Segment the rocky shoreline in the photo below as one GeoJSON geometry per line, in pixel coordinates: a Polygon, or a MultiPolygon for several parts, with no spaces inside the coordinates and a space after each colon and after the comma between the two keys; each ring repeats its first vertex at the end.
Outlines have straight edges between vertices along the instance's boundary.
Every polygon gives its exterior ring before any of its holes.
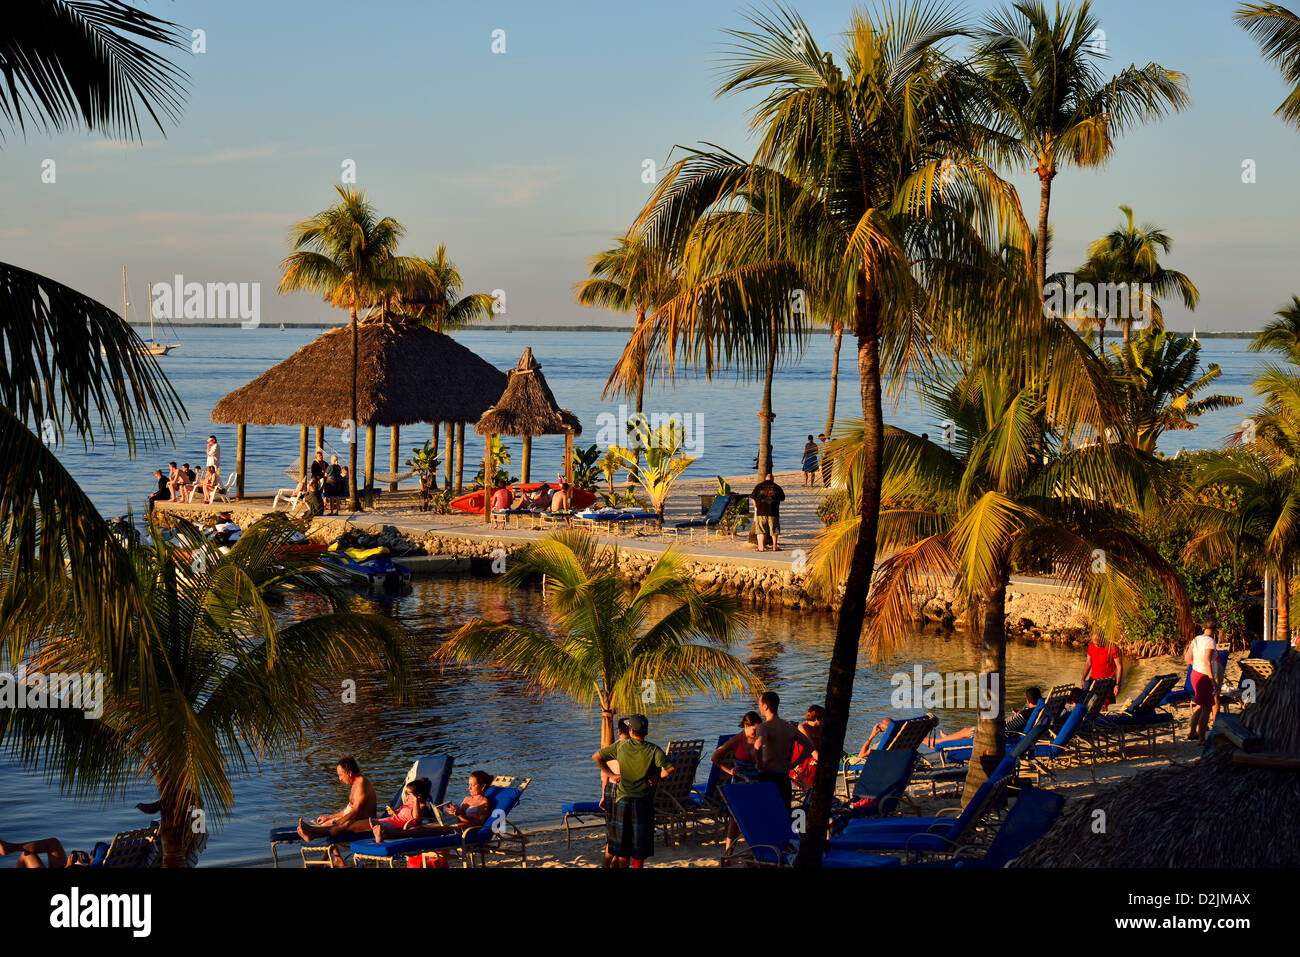
{"type": "MultiPolygon", "coordinates": [[[[315,517],[305,533],[314,542],[330,542],[346,529],[374,536],[400,560],[402,555],[417,553],[469,560],[475,573],[491,574],[493,562],[504,556],[508,566],[510,556],[528,545],[530,541],[494,536],[489,530],[471,535],[427,533],[386,523],[366,524],[333,517],[315,517]]],[[[708,557],[697,561],[687,556],[688,568],[703,587],[713,587],[750,605],[834,613],[840,602],[816,598],[808,591],[806,575],[796,571],[793,552],[785,568],[708,557]]],[[[1008,635],[1025,640],[1078,644],[1088,641],[1087,619],[1074,597],[1035,590],[1016,591],[1014,583],[1008,593],[1006,609],[1008,635]]],[[[949,585],[930,594],[913,596],[914,618],[918,624],[934,624],[957,631],[969,630],[967,611],[949,585]]],[[[265,509],[190,505],[181,510],[163,503],[159,511],[161,522],[178,513],[201,524],[212,523],[221,512],[226,512],[243,528],[265,515],[265,509]]],[[[630,584],[636,585],[646,576],[660,554],[656,550],[619,547],[618,572],[630,584]]],[[[1156,653],[1149,646],[1131,643],[1120,646],[1124,653],[1140,657],[1156,653]]]]}

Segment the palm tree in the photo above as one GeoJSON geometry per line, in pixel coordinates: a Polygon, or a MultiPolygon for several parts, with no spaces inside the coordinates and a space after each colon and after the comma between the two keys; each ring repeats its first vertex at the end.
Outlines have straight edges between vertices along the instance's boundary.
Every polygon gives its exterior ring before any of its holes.
{"type": "Polygon", "coordinates": [[[446,244],[438,244],[433,257],[417,257],[418,263],[424,267],[405,287],[400,286],[381,297],[381,308],[385,315],[391,310],[401,317],[412,320],[439,333],[466,328],[492,318],[494,298],[488,293],[461,294],[463,281],[457,266],[448,258],[446,244]]]}
{"type": "Polygon", "coordinates": [[[6,637],[10,659],[45,675],[103,675],[102,714],[96,720],[65,709],[0,709],[0,743],[29,762],[38,762],[78,794],[125,791],[141,775],[153,781],[159,794],[163,866],[183,866],[185,840],[194,824],[192,809],[202,808],[207,823],[220,823],[234,806],[230,769],[243,770],[260,755],[301,745],[307,731],[323,716],[340,676],[356,676],[359,668],[382,674],[394,695],[404,695],[411,678],[402,629],[387,616],[352,611],[352,592],[337,585],[319,561],[294,548],[298,526],[280,517],[268,517],[252,525],[224,556],[191,527],[181,527],[176,543],[167,542],[154,524],[145,543],[122,542],[130,584],[144,599],[129,624],[131,639],[107,653],[59,589],[44,591],[42,610],[24,618],[6,637]]]}
{"type": "Polygon", "coordinates": [[[1197,366],[1200,346],[1189,337],[1149,328],[1129,342],[1123,354],[1112,353],[1107,360],[1113,377],[1123,397],[1125,419],[1133,446],[1143,453],[1154,453],[1160,436],[1164,431],[1193,429],[1198,426],[1192,419],[1209,412],[1238,405],[1243,401],[1237,396],[1215,394],[1196,398],[1221,375],[1220,367],[1212,362],[1203,373],[1197,366]]]}
{"type": "Polygon", "coordinates": [[[1247,349],[1252,352],[1270,351],[1282,353],[1290,362],[1300,364],[1300,296],[1293,296],[1292,303],[1275,312],[1276,319],[1271,320],[1256,336],[1247,349]]]}
{"type": "Polygon", "coordinates": [[[665,552],[633,592],[617,576],[617,550],[601,546],[588,531],[559,532],[524,548],[501,581],[510,590],[524,589],[532,579],[543,575],[545,600],[556,634],[476,618],[462,627],[434,654],[440,661],[483,661],[517,672],[544,693],[563,693],[584,708],[597,708],[601,715],[601,746],[614,741],[614,715],[662,707],[698,691],[725,694],[746,689],[759,691],[760,681],[741,660],[729,653],[744,622],[736,599],[697,587],[679,554],[665,552]]]}
{"type": "MultiPolygon", "coordinates": [[[[98,512],[53,452],[70,432],[89,442],[121,439],[131,456],[144,444],[171,437],[173,428],[185,421],[185,409],[153,358],[142,351],[137,334],[113,310],[66,286],[15,265],[0,263],[0,326],[4,328],[5,362],[0,365],[0,548],[5,565],[0,571],[0,619],[7,628],[40,605],[34,596],[52,587],[64,588],[85,629],[108,650],[128,634],[127,625],[141,600],[123,582],[122,558],[98,512]]],[[[0,37],[0,125],[26,133],[30,128],[58,133],[82,129],[124,139],[139,139],[142,119],[165,133],[164,123],[178,119],[188,76],[153,48],[188,51],[189,31],[124,3],[41,1],[25,4],[21,16],[10,16],[0,37]]]]}
{"type": "Polygon", "coordinates": [[[1115,321],[1122,327],[1124,350],[1128,348],[1134,316],[1145,316],[1153,329],[1163,329],[1163,310],[1156,296],[1179,295],[1187,308],[1194,310],[1199,301],[1199,292],[1190,278],[1180,271],[1165,268],[1159,261],[1160,255],[1171,251],[1173,242],[1169,234],[1156,224],[1145,224],[1136,228],[1132,207],[1121,205],[1127,223],[1089,245],[1087,261],[1076,274],[1077,281],[1090,283],[1097,299],[1095,303],[1096,319],[1103,332],[1107,321],[1115,321]],[[1113,314],[1117,299],[1121,307],[1118,315],[1113,314]],[[1100,302],[1103,292],[1107,303],[1100,302]]]}
{"type": "MultiPolygon", "coordinates": [[[[968,79],[943,56],[943,44],[962,28],[958,16],[934,5],[905,3],[853,15],[844,35],[842,65],[818,47],[804,19],[785,6],[751,14],[748,29],[733,32],[719,93],[758,92],[762,98],[752,117],[761,142],[751,163],[720,150],[691,152],[670,171],[639,220],[647,239],[687,263],[686,292],[643,328],[641,335],[664,351],[660,364],[669,368],[675,349],[693,348],[711,362],[717,345],[758,355],[800,328],[778,322],[775,330],[732,305],[740,329],[730,335],[710,333],[730,322],[717,303],[754,303],[770,308],[802,289],[809,311],[827,322],[842,321],[856,336],[864,435],[864,464],[859,499],[860,533],[853,544],[829,670],[822,749],[835,754],[843,747],[867,597],[873,574],[883,446],[882,381],[903,382],[909,365],[952,325],[975,324],[999,313],[1000,302],[982,292],[961,252],[982,236],[1003,236],[1028,249],[1028,232],[1016,193],[978,157],[977,124],[964,122],[974,102],[968,79]],[[713,225],[712,212],[731,214],[713,225]]],[[[814,786],[800,864],[815,867],[821,858],[836,774],[835,762],[822,762],[814,786]]]]}
{"type": "MultiPolygon", "coordinates": [[[[598,306],[622,312],[634,311],[637,329],[646,322],[646,316],[671,300],[679,291],[679,278],[672,269],[662,250],[647,245],[641,237],[630,234],[616,239],[617,245],[592,257],[589,268],[591,278],[577,283],[577,301],[584,306],[598,306]]],[[[641,373],[635,379],[635,412],[642,413],[645,381],[645,357],[643,353],[640,357],[641,373]]]]}
{"type": "MultiPolygon", "coordinates": [[[[869,604],[868,640],[876,654],[891,652],[912,625],[912,596],[950,580],[981,629],[985,653],[980,677],[994,675],[998,708],[978,718],[974,752],[984,759],[971,762],[964,797],[968,800],[1004,753],[1001,697],[1005,682],[1006,632],[1005,598],[1012,574],[1050,562],[1061,580],[1074,588],[1105,635],[1116,636],[1143,599],[1138,574],[1156,572],[1176,598],[1182,624],[1190,623],[1190,610],[1175,573],[1143,539],[1133,514],[1122,506],[1141,500],[1147,468],[1144,457],[1099,444],[1068,448],[1052,419],[1040,383],[989,361],[973,361],[969,368],[936,378],[926,389],[934,409],[956,425],[951,448],[893,428],[886,433],[884,492],[877,543],[881,560],[869,604]]],[[[818,585],[828,590],[845,577],[860,518],[850,513],[820,533],[812,556],[818,585]]],[[[836,453],[848,462],[852,494],[861,494],[863,432],[860,424],[837,441],[836,453]]]]}
{"type": "Polygon", "coordinates": [[[1293,86],[1275,113],[1291,126],[1300,128],[1300,17],[1287,8],[1275,3],[1242,4],[1233,17],[1235,23],[1247,31],[1259,44],[1264,57],[1278,66],[1285,81],[1293,86]]]}
{"type": "Polygon", "coordinates": [[[414,282],[429,276],[429,265],[415,258],[396,256],[395,249],[406,229],[391,217],[379,218],[363,193],[350,187],[336,186],[341,202],[290,228],[289,239],[294,252],[281,263],[283,273],[278,292],[311,291],[322,295],[326,302],[349,309],[352,333],[351,422],[349,450],[349,510],[359,511],[356,482],[357,468],[357,432],[361,425],[357,422],[358,309],[378,301],[383,294],[410,288],[414,282]]]}
{"type": "MultiPolygon", "coordinates": [[[[1065,166],[1095,167],[1103,165],[1113,152],[1115,136],[1128,128],[1183,109],[1189,104],[1185,75],[1150,62],[1144,67],[1131,66],[1107,80],[1097,66],[1106,56],[1100,22],[1087,2],[1050,13],[1042,0],[1023,0],[986,15],[979,30],[973,61],[978,72],[989,132],[986,146],[996,161],[1036,173],[1040,184],[1038,235],[1047,233],[1053,179],[1065,166]]],[[[1041,295],[1047,279],[1047,248],[1043,244],[1037,251],[1036,278],[1041,295]]]]}

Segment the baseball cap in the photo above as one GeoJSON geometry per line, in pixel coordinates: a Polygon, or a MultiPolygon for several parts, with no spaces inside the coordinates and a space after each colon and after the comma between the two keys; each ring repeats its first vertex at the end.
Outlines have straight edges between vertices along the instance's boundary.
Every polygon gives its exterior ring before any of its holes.
{"type": "Polygon", "coordinates": [[[648,728],[648,720],[644,715],[638,714],[627,716],[626,722],[630,732],[644,735],[648,728]]]}

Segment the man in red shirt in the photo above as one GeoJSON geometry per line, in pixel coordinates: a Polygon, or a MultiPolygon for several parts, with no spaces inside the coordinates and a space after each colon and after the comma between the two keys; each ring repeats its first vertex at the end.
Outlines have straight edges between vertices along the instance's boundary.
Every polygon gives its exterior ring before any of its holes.
{"type": "Polygon", "coordinates": [[[1106,710],[1109,704],[1115,701],[1122,682],[1123,666],[1121,656],[1115,647],[1101,645],[1102,635],[1094,629],[1087,650],[1087,663],[1080,682],[1080,687],[1086,689],[1089,681],[1104,678],[1115,678],[1115,686],[1101,710],[1106,710]]]}

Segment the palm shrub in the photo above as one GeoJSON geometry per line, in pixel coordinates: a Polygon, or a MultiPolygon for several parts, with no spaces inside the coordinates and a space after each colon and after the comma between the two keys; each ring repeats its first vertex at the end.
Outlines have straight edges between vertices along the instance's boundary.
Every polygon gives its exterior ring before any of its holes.
{"type": "Polygon", "coordinates": [[[443,662],[482,661],[521,675],[545,694],[565,694],[581,707],[601,712],[601,746],[613,742],[615,714],[665,708],[695,692],[721,694],[760,689],[760,681],[745,663],[730,653],[746,621],[735,598],[697,587],[682,557],[670,549],[663,554],[636,588],[629,590],[619,578],[617,549],[599,546],[596,537],[584,529],[556,533],[523,549],[511,562],[501,584],[512,592],[527,588],[540,575],[545,582],[544,595],[553,631],[541,631],[515,624],[476,619],[459,628],[434,655],[443,662]]]}

